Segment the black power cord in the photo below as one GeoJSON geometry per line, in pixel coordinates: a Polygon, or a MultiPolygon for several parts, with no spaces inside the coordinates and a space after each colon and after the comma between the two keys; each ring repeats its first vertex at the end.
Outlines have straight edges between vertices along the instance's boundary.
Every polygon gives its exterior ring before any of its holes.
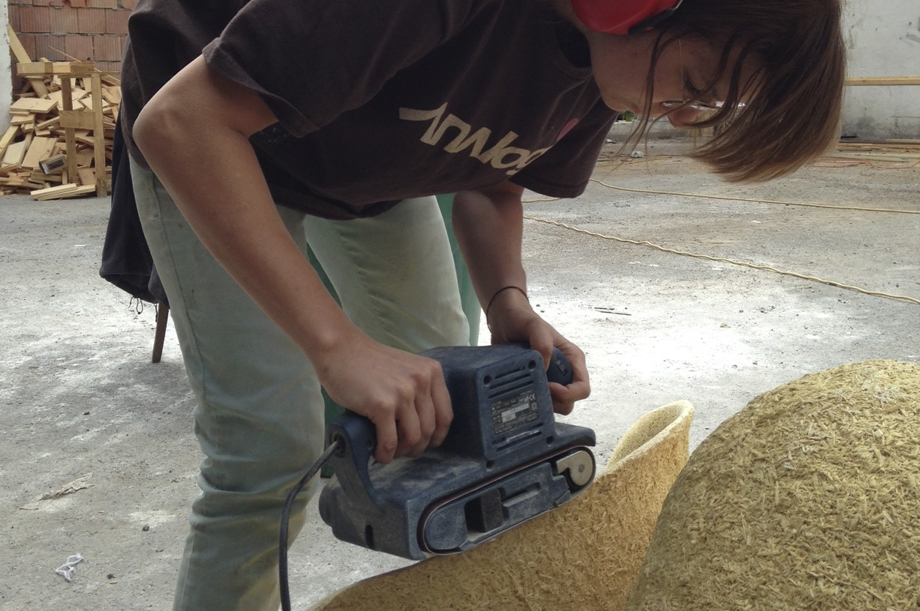
{"type": "Polygon", "coordinates": [[[317,473],[339,447],[344,445],[340,438],[336,438],[289,493],[287,497],[282,511],[279,532],[279,577],[281,601],[283,611],[291,611],[290,593],[288,579],[288,537],[290,513],[295,499],[305,486],[317,473]]]}

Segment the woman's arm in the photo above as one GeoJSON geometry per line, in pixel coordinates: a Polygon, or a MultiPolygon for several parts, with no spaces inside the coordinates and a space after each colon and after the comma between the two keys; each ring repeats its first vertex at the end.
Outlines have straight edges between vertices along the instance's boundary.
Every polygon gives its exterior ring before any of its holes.
{"type": "Polygon", "coordinates": [[[371,418],[378,431],[377,459],[384,463],[401,454],[417,454],[430,445],[438,445],[446,435],[452,416],[449,398],[438,362],[382,346],[366,336],[347,319],[287,232],[277,212],[248,137],[278,121],[258,94],[226,79],[208,68],[200,56],[172,79],[146,106],[135,123],[133,134],[139,148],[205,246],[261,308],[302,348],[330,396],[344,407],[371,418]]]}
{"type": "Polygon", "coordinates": [[[561,335],[532,309],[526,296],[526,275],[522,264],[523,206],[521,200],[522,188],[509,181],[488,189],[460,192],[455,195],[453,210],[453,226],[490,329],[493,343],[524,341],[541,353],[548,366],[552,347],[558,347],[573,365],[574,381],[566,387],[556,384],[551,385],[555,411],[565,414],[571,412],[576,401],[586,398],[591,391],[583,352],[561,335]]]}

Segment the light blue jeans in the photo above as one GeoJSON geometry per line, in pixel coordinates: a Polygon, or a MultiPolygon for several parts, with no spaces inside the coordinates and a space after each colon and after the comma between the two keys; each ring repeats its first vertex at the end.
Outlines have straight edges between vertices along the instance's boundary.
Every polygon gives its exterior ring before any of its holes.
{"type": "MultiPolygon", "coordinates": [[[[203,247],[156,176],[132,163],[132,178],[142,225],[166,293],[190,382],[198,402],[194,413],[196,434],[205,457],[200,466],[199,484],[201,492],[192,505],[189,534],[182,561],[174,605],[175,611],[248,611],[277,610],[279,603],[277,568],[279,518],[285,496],[323,450],[323,401],[316,375],[304,354],[260,309],[203,247]]],[[[277,208],[290,234],[306,255],[308,245],[325,270],[349,318],[372,338],[387,345],[414,352],[441,345],[462,345],[469,342],[469,327],[462,307],[447,233],[435,197],[406,200],[377,218],[331,222],[282,207],[277,208]]],[[[318,486],[315,482],[301,497],[291,520],[292,539],[303,527],[305,503],[318,486]]]]}

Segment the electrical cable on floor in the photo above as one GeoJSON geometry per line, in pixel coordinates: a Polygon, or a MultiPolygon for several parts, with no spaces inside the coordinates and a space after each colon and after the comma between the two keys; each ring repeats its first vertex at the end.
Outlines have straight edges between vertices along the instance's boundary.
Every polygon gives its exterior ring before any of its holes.
{"type": "Polygon", "coordinates": [[[279,531],[279,578],[281,602],[283,611],[291,611],[291,607],[288,574],[288,536],[290,515],[293,504],[297,496],[310,480],[312,480],[331,456],[343,443],[340,438],[336,438],[289,493],[286,499],[281,515],[279,531]]]}
{"type": "MultiPolygon", "coordinates": [[[[578,228],[559,222],[525,215],[525,219],[557,226],[588,235],[635,245],[648,246],[664,252],[719,262],[777,273],[858,292],[869,295],[906,301],[920,305],[920,300],[912,297],[873,291],[839,282],[801,274],[768,266],[747,263],[730,259],[687,252],[660,246],[647,241],[640,241],[601,234],[578,228]]],[[[628,188],[609,184],[593,177],[590,181],[611,189],[630,192],[685,197],[689,197],[793,206],[798,206],[871,212],[882,212],[908,214],[920,214],[920,210],[912,210],[872,208],[800,202],[781,201],[736,197],[628,188]]],[[[561,198],[526,199],[523,203],[539,203],[555,201],[561,198]]]]}
{"type": "MultiPolygon", "coordinates": [[[[860,207],[789,201],[779,201],[739,197],[662,191],[623,187],[609,184],[594,178],[589,180],[611,189],[629,192],[686,197],[721,200],[795,206],[823,208],[841,210],[911,214],[920,214],[920,210],[889,209],[860,207]]],[[[552,200],[539,200],[543,202],[552,200]]]]}
{"type": "Polygon", "coordinates": [[[822,158],[822,161],[813,163],[810,167],[836,169],[863,165],[874,169],[889,170],[908,170],[920,166],[920,160],[901,166],[883,166],[871,160],[864,160],[851,157],[841,157],[833,159],[827,158],[822,158]]]}
{"type": "Polygon", "coordinates": [[[863,294],[905,301],[920,305],[920,300],[912,297],[873,291],[839,282],[801,274],[768,266],[748,263],[725,258],[699,254],[668,248],[649,242],[611,236],[575,227],[556,221],[525,215],[526,220],[552,225],[583,234],[624,243],[650,247],[668,253],[735,265],[760,270],[768,271],[858,292],[863,294]]]}

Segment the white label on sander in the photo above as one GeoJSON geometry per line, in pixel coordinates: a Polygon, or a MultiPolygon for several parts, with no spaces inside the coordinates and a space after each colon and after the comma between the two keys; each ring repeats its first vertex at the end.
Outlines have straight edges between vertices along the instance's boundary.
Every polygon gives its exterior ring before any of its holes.
{"type": "Polygon", "coordinates": [[[496,401],[490,405],[493,435],[498,436],[537,419],[538,415],[537,399],[535,391],[528,391],[513,397],[496,401]]]}

